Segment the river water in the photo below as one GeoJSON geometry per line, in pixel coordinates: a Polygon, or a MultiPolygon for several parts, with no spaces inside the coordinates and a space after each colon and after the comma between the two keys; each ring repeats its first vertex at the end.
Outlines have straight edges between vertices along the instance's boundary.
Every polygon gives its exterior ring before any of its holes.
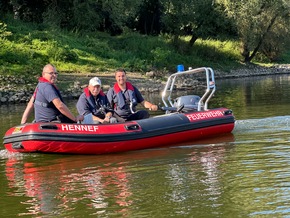
{"type": "MultiPolygon", "coordinates": [[[[223,106],[232,109],[237,120],[234,131],[230,134],[170,147],[107,155],[85,155],[31,154],[12,154],[7,152],[2,144],[0,148],[0,179],[1,183],[0,194],[0,217],[161,217],[290,217],[290,144],[289,140],[290,120],[290,75],[285,75],[216,81],[217,89],[215,96],[209,104],[210,108],[223,106]]],[[[1,122],[0,133],[2,137],[10,127],[19,123],[25,105],[12,105],[8,106],[0,106],[1,122]]],[[[156,103],[160,101],[159,95],[149,95],[148,98],[156,103]]],[[[70,101],[70,108],[74,108],[75,101],[70,101]]]]}

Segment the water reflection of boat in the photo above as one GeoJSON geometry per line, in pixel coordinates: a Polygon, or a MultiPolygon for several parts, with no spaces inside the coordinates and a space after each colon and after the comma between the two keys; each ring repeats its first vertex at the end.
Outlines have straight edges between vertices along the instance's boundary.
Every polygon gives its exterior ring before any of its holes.
{"type": "Polygon", "coordinates": [[[34,152],[57,153],[90,154],[99,154],[120,152],[152,148],[173,145],[183,142],[202,139],[221,134],[229,133],[233,130],[235,121],[232,111],[226,108],[222,108],[208,109],[208,102],[215,91],[215,83],[213,70],[210,68],[199,68],[173,74],[169,77],[162,95],[162,100],[165,105],[161,108],[167,112],[163,115],[156,116],[148,119],[123,123],[102,125],[84,124],[42,123],[32,123],[13,127],[7,131],[4,137],[4,144],[7,150],[14,152],[34,152]],[[206,90],[204,94],[201,98],[194,95],[181,96],[177,98],[172,102],[171,97],[177,78],[187,75],[194,75],[198,73],[205,73],[206,81],[206,90]]]}
{"type": "MultiPolygon", "coordinates": [[[[19,203],[27,206],[21,210],[21,215],[36,215],[40,216],[44,214],[58,216],[69,213],[76,208],[82,207],[86,203],[86,214],[113,210],[121,216],[128,214],[131,205],[140,202],[138,194],[142,188],[139,184],[140,180],[151,178],[147,181],[155,181],[156,177],[152,170],[163,172],[158,180],[164,178],[163,184],[167,182],[173,186],[166,191],[175,190],[175,187],[180,187],[180,178],[184,178],[190,174],[183,172],[200,169],[203,172],[213,172],[217,167],[224,155],[225,150],[229,148],[229,144],[235,140],[232,133],[198,141],[182,143],[179,147],[149,149],[141,151],[134,151],[120,154],[101,155],[97,158],[92,155],[83,156],[83,155],[11,155],[6,162],[6,166],[5,171],[8,182],[7,194],[10,196],[26,196],[19,203]],[[175,162],[184,156],[181,166],[175,162]],[[199,145],[198,149],[193,145],[199,145]],[[216,166],[209,169],[210,166],[216,166]]],[[[184,195],[182,188],[178,194],[176,191],[170,200],[174,200],[176,194],[184,195]]],[[[212,187],[213,181],[206,180],[208,186],[212,187]]],[[[206,173],[198,175],[203,177],[206,173]]],[[[188,182],[195,181],[190,178],[188,182]]],[[[160,193],[163,195],[168,195],[168,193],[160,193]]]]}
{"type": "Polygon", "coordinates": [[[96,165],[92,156],[90,157],[76,156],[81,158],[68,157],[64,157],[47,161],[42,161],[45,163],[40,163],[37,161],[24,161],[11,158],[6,162],[6,176],[8,180],[8,185],[11,190],[8,194],[12,196],[16,195],[20,193],[30,199],[21,203],[29,206],[27,210],[20,215],[30,215],[53,214],[56,216],[60,215],[69,208],[71,208],[75,205],[88,200],[88,204],[89,208],[104,209],[108,207],[108,198],[115,201],[109,203],[117,206],[115,207],[129,206],[130,202],[129,198],[131,194],[128,185],[128,178],[130,174],[126,172],[126,166],[100,166],[96,165]],[[115,191],[112,193],[106,192],[109,188],[115,191]]]}
{"type": "Polygon", "coordinates": [[[32,215],[52,214],[55,216],[59,216],[78,205],[82,205],[87,202],[86,214],[91,207],[95,214],[97,210],[101,213],[108,208],[113,207],[120,214],[126,214],[126,211],[132,203],[131,194],[132,196],[131,183],[132,185],[131,170],[137,163],[148,160],[151,164],[153,159],[160,160],[160,157],[167,157],[174,153],[167,149],[156,149],[137,152],[135,151],[127,153],[106,155],[102,155],[97,158],[95,156],[71,155],[52,155],[32,157],[26,155],[24,161],[23,156],[10,156],[6,162],[5,172],[8,182],[9,189],[7,191],[9,196],[16,196],[21,195],[27,197],[20,202],[28,208],[22,210],[21,215],[31,216],[32,215]]]}

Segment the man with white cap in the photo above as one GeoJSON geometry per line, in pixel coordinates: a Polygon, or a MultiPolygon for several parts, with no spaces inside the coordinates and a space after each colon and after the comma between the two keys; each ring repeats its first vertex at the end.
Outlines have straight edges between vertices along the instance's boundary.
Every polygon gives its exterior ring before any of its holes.
{"type": "Polygon", "coordinates": [[[76,106],[79,113],[80,114],[85,116],[89,114],[92,114],[94,124],[98,124],[103,123],[101,124],[110,123],[116,123],[117,119],[113,117],[114,111],[110,107],[107,97],[101,89],[101,81],[98,77],[94,77],[90,79],[88,87],[84,88],[84,90],[82,94],[81,94],[79,98],[76,106]]]}

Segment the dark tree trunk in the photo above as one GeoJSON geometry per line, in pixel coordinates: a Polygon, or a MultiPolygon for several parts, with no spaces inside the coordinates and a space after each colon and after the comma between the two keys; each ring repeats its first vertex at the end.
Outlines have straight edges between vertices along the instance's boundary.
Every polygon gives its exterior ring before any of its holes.
{"type": "Polygon", "coordinates": [[[189,46],[192,47],[198,38],[195,34],[192,34],[191,38],[189,42],[189,46]]]}
{"type": "Polygon", "coordinates": [[[261,37],[257,45],[252,53],[249,57],[249,62],[252,61],[252,60],[255,56],[259,50],[265,38],[270,31],[271,28],[275,22],[276,19],[278,15],[277,13],[271,20],[266,30],[261,37]]]}

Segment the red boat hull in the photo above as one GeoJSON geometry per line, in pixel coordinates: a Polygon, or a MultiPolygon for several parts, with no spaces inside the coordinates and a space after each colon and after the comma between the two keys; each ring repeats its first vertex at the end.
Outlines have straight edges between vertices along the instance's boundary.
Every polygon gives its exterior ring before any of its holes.
{"type": "Polygon", "coordinates": [[[37,123],[14,127],[8,130],[4,137],[4,144],[7,150],[13,152],[32,152],[55,153],[86,154],[96,154],[113,153],[152,148],[164,146],[170,146],[184,142],[207,138],[211,136],[227,133],[229,133],[233,130],[235,121],[231,111],[225,108],[221,108],[200,112],[193,112],[185,114],[179,114],[165,115],[138,121],[114,124],[98,125],[69,124],[51,123],[37,123]]]}

